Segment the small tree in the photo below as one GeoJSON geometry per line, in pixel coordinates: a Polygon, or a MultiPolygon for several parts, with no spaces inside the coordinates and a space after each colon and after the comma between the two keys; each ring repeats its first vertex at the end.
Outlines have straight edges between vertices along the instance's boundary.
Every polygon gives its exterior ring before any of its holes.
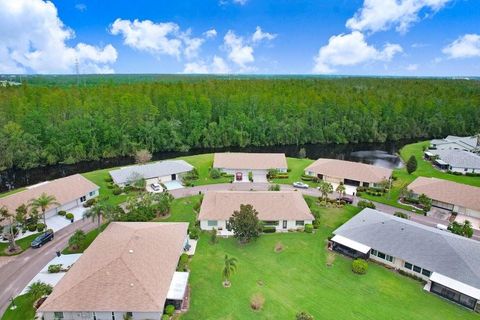
{"type": "Polygon", "coordinates": [[[310,314],[306,312],[300,312],[296,314],[296,320],[314,320],[314,317],[310,314]]]}
{"type": "Polygon", "coordinates": [[[346,190],[345,186],[342,181],[337,187],[336,190],[337,194],[338,193],[340,197],[343,197],[345,195],[346,191],[346,190]]]}
{"type": "Polygon", "coordinates": [[[53,290],[52,286],[46,283],[39,281],[33,283],[28,287],[27,292],[33,299],[33,300],[37,300],[44,296],[51,294],[52,290],[53,290]]]}
{"type": "Polygon", "coordinates": [[[470,221],[466,220],[463,224],[455,221],[451,223],[448,227],[448,230],[455,234],[470,238],[473,236],[473,229],[471,225],[470,221]]]}
{"type": "Polygon", "coordinates": [[[224,287],[229,287],[231,283],[230,284],[230,279],[234,272],[236,271],[237,267],[237,259],[233,257],[228,258],[228,255],[225,255],[224,262],[224,267],[222,271],[223,283],[224,287]]]}
{"type": "Polygon", "coordinates": [[[89,218],[93,221],[97,220],[97,229],[99,232],[101,225],[101,223],[103,218],[107,218],[107,220],[113,220],[113,216],[115,215],[115,208],[111,205],[104,201],[99,201],[94,204],[94,205],[84,212],[84,217],[89,218]]]}
{"type": "Polygon", "coordinates": [[[152,159],[152,155],[149,151],[145,149],[140,149],[142,150],[138,150],[135,154],[135,162],[138,164],[144,164],[148,162],[152,159]]]}
{"type": "Polygon", "coordinates": [[[302,159],[306,158],[306,152],[305,148],[301,147],[303,148],[300,148],[298,155],[299,158],[302,159]]]}
{"type": "Polygon", "coordinates": [[[26,218],[28,214],[28,209],[26,205],[25,204],[21,204],[16,210],[16,213],[15,220],[24,226],[26,218]]]}
{"type": "Polygon", "coordinates": [[[56,200],[55,196],[51,195],[47,195],[46,193],[42,193],[39,197],[35,199],[31,199],[30,202],[31,207],[36,210],[41,209],[44,222],[45,226],[47,225],[46,220],[45,214],[48,207],[55,205],[59,205],[59,204],[56,200]]]}
{"type": "Polygon", "coordinates": [[[430,211],[432,204],[432,200],[425,195],[426,194],[421,194],[418,199],[420,204],[421,204],[423,210],[425,215],[426,215],[427,212],[430,211]]]}
{"type": "Polygon", "coordinates": [[[15,216],[9,212],[7,208],[3,205],[0,209],[0,222],[6,220],[8,220],[9,224],[9,233],[8,237],[9,245],[9,251],[13,252],[14,251],[18,248],[15,241],[15,232],[14,230],[15,216]]]}
{"type": "Polygon", "coordinates": [[[69,244],[70,249],[75,250],[77,250],[84,245],[86,238],[85,232],[83,230],[79,229],[77,230],[76,230],[74,234],[70,237],[68,242],[69,244]]]}
{"type": "Polygon", "coordinates": [[[269,169],[267,173],[267,178],[269,179],[273,179],[277,177],[275,176],[277,176],[279,172],[278,169],[272,168],[270,169],[269,169]]]}
{"type": "Polygon", "coordinates": [[[333,191],[333,187],[331,183],[325,181],[321,181],[318,188],[322,195],[322,199],[326,200],[328,199],[328,195],[332,193],[333,191]]]}
{"type": "Polygon", "coordinates": [[[417,161],[415,156],[413,154],[408,160],[406,166],[406,167],[408,174],[410,174],[417,170],[417,161]]]}
{"type": "Polygon", "coordinates": [[[217,229],[213,228],[210,232],[210,240],[212,244],[216,244],[217,242],[217,229]]]}
{"type": "Polygon", "coordinates": [[[213,179],[219,179],[221,176],[221,171],[219,169],[215,168],[211,168],[210,171],[210,177],[213,179]]]}
{"type": "Polygon", "coordinates": [[[253,239],[257,238],[259,236],[261,228],[261,224],[258,218],[258,212],[254,209],[252,205],[246,204],[248,205],[240,205],[240,211],[234,211],[233,215],[229,219],[229,230],[233,230],[234,236],[237,239],[242,243],[246,243],[253,239]]]}

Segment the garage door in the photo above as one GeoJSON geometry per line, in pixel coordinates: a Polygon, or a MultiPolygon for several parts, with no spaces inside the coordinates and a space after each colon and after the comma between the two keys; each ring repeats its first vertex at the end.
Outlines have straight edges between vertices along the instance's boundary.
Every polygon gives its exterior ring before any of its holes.
{"type": "Polygon", "coordinates": [[[432,200],[432,206],[444,209],[451,211],[454,209],[454,205],[434,200],[432,200]]]}
{"type": "Polygon", "coordinates": [[[345,179],[344,178],[344,183],[345,185],[356,186],[360,186],[360,182],[355,180],[345,179]]]}

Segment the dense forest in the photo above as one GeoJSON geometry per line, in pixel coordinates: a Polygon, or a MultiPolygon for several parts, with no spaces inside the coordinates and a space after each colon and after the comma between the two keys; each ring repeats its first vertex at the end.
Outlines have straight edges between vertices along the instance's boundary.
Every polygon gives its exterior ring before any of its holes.
{"type": "Polygon", "coordinates": [[[24,83],[20,86],[0,87],[0,170],[11,168],[26,169],[49,164],[68,163],[133,154],[136,150],[146,148],[152,152],[165,151],[185,151],[191,148],[240,146],[262,146],[315,143],[382,142],[389,140],[435,137],[442,137],[449,134],[466,135],[477,133],[480,129],[480,81],[472,80],[384,78],[256,78],[194,77],[189,82],[188,77],[173,77],[162,81],[150,80],[127,82],[98,82],[93,85],[72,82],[24,83]]]}

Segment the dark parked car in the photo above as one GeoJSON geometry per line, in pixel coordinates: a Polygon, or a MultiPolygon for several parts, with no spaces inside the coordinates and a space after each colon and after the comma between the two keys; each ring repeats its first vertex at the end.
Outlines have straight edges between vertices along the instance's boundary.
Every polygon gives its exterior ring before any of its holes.
{"type": "Polygon", "coordinates": [[[344,196],[342,197],[337,198],[337,200],[341,201],[345,201],[344,202],[349,204],[353,204],[353,199],[349,197],[344,196]]]}
{"type": "Polygon", "coordinates": [[[39,248],[48,242],[54,239],[54,234],[53,230],[47,230],[46,232],[36,238],[32,241],[31,246],[33,248],[39,248]]]}

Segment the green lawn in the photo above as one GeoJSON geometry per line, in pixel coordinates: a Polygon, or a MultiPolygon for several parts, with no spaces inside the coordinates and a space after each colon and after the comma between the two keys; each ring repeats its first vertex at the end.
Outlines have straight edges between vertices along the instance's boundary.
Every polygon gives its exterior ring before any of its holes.
{"type": "MultiPolygon", "coordinates": [[[[16,244],[21,247],[22,251],[21,251],[16,254],[20,254],[21,253],[30,247],[31,243],[35,238],[41,234],[42,233],[36,233],[16,241],[16,244]]],[[[8,243],[2,243],[4,242],[0,243],[0,256],[6,256],[5,250],[8,248],[8,243]]]]}
{"type": "MultiPolygon", "coordinates": [[[[306,159],[292,158],[288,157],[287,162],[289,170],[289,177],[286,179],[274,179],[273,182],[283,184],[291,184],[297,181],[302,181],[301,177],[304,173],[304,169],[309,165],[315,161],[310,159],[306,159]]],[[[312,186],[316,186],[316,184],[309,181],[304,183],[306,183],[312,186]]]]}
{"type": "Polygon", "coordinates": [[[202,196],[200,195],[183,198],[174,199],[171,206],[170,215],[166,218],[157,218],[152,221],[158,222],[189,222],[191,226],[195,224],[197,214],[194,209],[195,205],[199,203],[202,196]]]}
{"type": "Polygon", "coordinates": [[[4,320],[27,320],[34,319],[35,313],[33,306],[34,300],[29,294],[25,294],[17,297],[14,300],[17,307],[15,310],[10,310],[10,305],[3,315],[1,319],[4,320]]]}
{"type": "Polygon", "coordinates": [[[5,197],[12,194],[22,191],[26,189],[27,188],[23,187],[21,188],[15,189],[2,193],[0,193],[0,198],[5,197]]]}
{"type": "Polygon", "coordinates": [[[478,315],[424,291],[421,283],[395,273],[381,266],[369,262],[369,272],[363,276],[353,274],[351,270],[351,260],[337,254],[332,267],[326,267],[326,240],[333,230],[356,213],[359,209],[347,206],[345,209],[320,209],[322,226],[316,234],[291,233],[262,235],[257,241],[241,247],[233,238],[221,239],[214,245],[210,244],[207,235],[202,235],[191,263],[191,273],[190,278],[191,292],[190,309],[181,319],[294,319],[295,314],[300,311],[306,311],[320,319],[478,319],[478,315]],[[238,268],[232,279],[232,286],[227,289],[222,286],[221,272],[225,253],[238,259],[238,268]],[[262,294],[266,300],[261,311],[251,311],[250,300],[253,294],[262,294]],[[279,253],[274,252],[274,248],[279,241],[283,246],[283,251],[279,253]]]}
{"type": "Polygon", "coordinates": [[[83,245],[77,250],[69,250],[68,246],[64,249],[62,250],[62,254],[70,254],[83,253],[88,247],[96,238],[108,225],[108,223],[105,224],[104,224],[100,227],[100,231],[96,228],[86,233],[86,239],[83,245]]]}
{"type": "Polygon", "coordinates": [[[209,171],[213,164],[214,155],[212,153],[208,154],[202,154],[190,156],[186,156],[178,158],[183,160],[187,162],[196,168],[199,174],[199,179],[195,181],[192,181],[195,186],[200,185],[214,184],[223,183],[227,183],[231,181],[231,178],[222,177],[218,179],[214,179],[210,178],[209,171]]]}
{"type": "Polygon", "coordinates": [[[109,203],[113,205],[117,205],[123,202],[125,202],[128,196],[127,194],[115,195],[113,193],[113,189],[108,189],[109,182],[105,181],[110,177],[109,172],[114,168],[107,168],[109,169],[104,169],[92,171],[87,173],[84,173],[83,176],[91,181],[100,187],[99,193],[99,197],[106,200],[109,203]]]}

